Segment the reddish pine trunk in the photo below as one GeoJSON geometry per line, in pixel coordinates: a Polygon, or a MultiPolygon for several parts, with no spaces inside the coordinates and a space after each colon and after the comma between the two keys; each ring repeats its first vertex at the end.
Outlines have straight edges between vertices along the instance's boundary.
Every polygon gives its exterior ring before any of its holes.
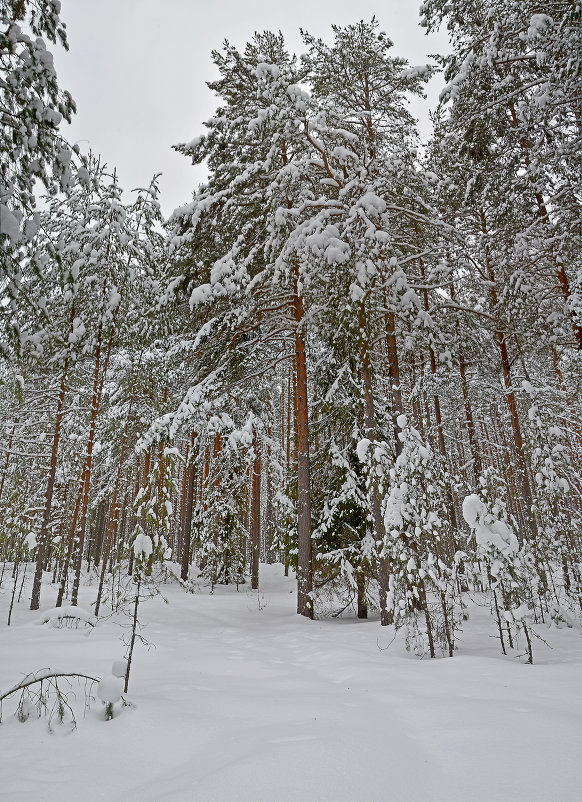
{"type": "Polygon", "coordinates": [[[182,476],[182,488],[180,496],[180,507],[179,522],[180,522],[177,541],[177,559],[182,563],[184,532],[184,526],[187,503],[188,487],[189,471],[188,467],[189,463],[190,447],[190,443],[187,443],[182,476]]]}
{"type": "MultiPolygon", "coordinates": [[[[415,426],[424,437],[424,425],[420,395],[418,391],[412,401],[412,408],[415,426]]],[[[416,373],[416,360],[414,355],[411,356],[411,371],[412,375],[411,380],[411,386],[413,390],[417,384],[416,373]]]]}
{"type": "Polygon", "coordinates": [[[188,579],[191,556],[191,532],[193,509],[196,487],[196,473],[195,464],[193,463],[187,467],[187,475],[186,502],[183,527],[182,538],[181,578],[185,581],[188,579]]]}
{"type": "MultiPolygon", "coordinates": [[[[506,392],[506,397],[512,428],[519,482],[524,504],[525,511],[532,534],[537,536],[537,526],[533,512],[533,499],[528,474],[519,419],[516,399],[512,384],[510,364],[505,333],[500,322],[497,317],[498,300],[496,290],[494,270],[488,257],[486,261],[490,286],[492,308],[497,322],[495,335],[501,360],[503,379],[506,392]]],[[[480,214],[483,234],[488,234],[485,216],[481,210],[480,214]]]]}
{"type": "Polygon", "coordinates": [[[294,313],[296,326],[295,331],[295,362],[297,430],[297,501],[298,521],[297,525],[298,541],[298,576],[297,613],[313,619],[312,581],[311,502],[309,439],[308,389],[307,377],[305,335],[301,328],[304,322],[303,303],[298,287],[298,264],[295,262],[294,313]]]}
{"type": "Polygon", "coordinates": [[[186,463],[185,474],[185,491],[183,522],[182,537],[181,570],[181,577],[184,582],[188,579],[191,556],[191,531],[193,510],[196,491],[196,470],[193,458],[194,452],[194,441],[197,434],[193,432],[191,438],[191,451],[190,464],[186,463]]]}

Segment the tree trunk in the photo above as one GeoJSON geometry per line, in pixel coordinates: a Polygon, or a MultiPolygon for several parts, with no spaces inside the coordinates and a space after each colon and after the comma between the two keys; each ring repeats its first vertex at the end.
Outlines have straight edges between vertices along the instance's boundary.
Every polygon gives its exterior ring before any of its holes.
{"type": "MultiPolygon", "coordinates": [[[[380,551],[380,556],[378,562],[378,578],[380,593],[380,604],[381,624],[384,626],[392,623],[392,616],[387,607],[387,596],[389,588],[389,567],[387,559],[383,556],[384,538],[385,531],[381,511],[381,503],[375,469],[371,480],[372,512],[375,539],[377,547],[380,551]]],[[[370,358],[367,331],[364,302],[359,304],[358,315],[358,321],[360,336],[360,366],[364,398],[364,429],[366,437],[373,444],[376,440],[376,430],[370,358]]]]}
{"type": "MultiPolygon", "coordinates": [[[[103,538],[100,579],[95,609],[95,617],[99,612],[103,586],[111,545],[112,537],[117,528],[119,517],[119,491],[121,482],[123,463],[125,455],[128,436],[128,431],[133,400],[134,396],[132,395],[122,438],[119,461],[111,506],[106,529],[103,538]]],[[[149,451],[146,456],[143,479],[145,484],[148,478],[149,464],[149,451]]]]}
{"type": "Polygon", "coordinates": [[[368,615],[368,610],[365,592],[365,575],[360,571],[356,572],[357,592],[357,615],[358,619],[367,619],[368,615]]]}
{"type": "Polygon", "coordinates": [[[12,427],[7,449],[6,456],[2,478],[0,485],[0,500],[2,497],[3,491],[6,477],[8,470],[14,436],[16,428],[16,421],[12,427]]]}
{"type": "MultiPolygon", "coordinates": [[[[459,344],[458,354],[459,358],[459,370],[461,381],[466,424],[475,480],[477,480],[483,469],[478,439],[474,422],[472,407],[469,394],[469,390],[466,372],[466,364],[463,349],[459,344]]],[[[461,338],[460,319],[456,317],[455,326],[460,344],[461,338]]],[[[450,290],[451,294],[451,299],[456,303],[456,297],[454,283],[451,282],[450,290]]]]}
{"type": "Polygon", "coordinates": [[[401,453],[403,445],[399,437],[400,428],[398,427],[397,418],[403,414],[403,406],[400,379],[400,375],[395,325],[395,317],[392,311],[386,313],[386,344],[391,394],[391,403],[396,457],[401,453]]]}
{"type": "Polygon", "coordinates": [[[30,610],[39,610],[42,578],[48,538],[57,465],[58,449],[60,440],[65,398],[67,389],[66,382],[69,365],[68,357],[64,364],[57,407],[51,454],[50,467],[45,497],[45,502],[39,538],[36,566],[31,597],[30,610]]]}
{"type": "Polygon", "coordinates": [[[184,513],[182,535],[181,574],[181,578],[184,582],[188,580],[191,555],[191,529],[194,504],[196,489],[196,470],[193,458],[193,446],[196,435],[193,431],[191,441],[191,451],[190,464],[186,464],[186,484],[185,491],[186,495],[184,513]]]}
{"type": "MultiPolygon", "coordinates": [[[[291,423],[292,393],[296,396],[296,387],[292,387],[292,374],[295,375],[295,368],[289,368],[288,377],[287,408],[287,426],[286,449],[286,477],[288,483],[291,469],[291,423]]],[[[284,536],[284,576],[287,577],[289,573],[289,566],[290,562],[289,557],[289,535],[287,531],[284,536]]],[[[295,405],[293,400],[293,405],[295,405]]]]}
{"type": "Polygon", "coordinates": [[[56,607],[62,606],[68,575],[71,558],[74,550],[75,533],[81,504],[83,489],[83,482],[81,482],[77,495],[71,526],[68,539],[66,556],[61,571],[61,583],[59,589],[56,603],[56,607]]]}
{"type": "Polygon", "coordinates": [[[254,455],[252,479],[252,492],[251,511],[252,525],[251,548],[251,589],[258,590],[259,585],[259,569],[261,524],[261,459],[260,442],[255,431],[253,445],[254,455]]]}
{"type": "Polygon", "coordinates": [[[297,393],[296,407],[297,411],[297,458],[298,566],[297,578],[298,582],[297,613],[313,619],[312,578],[311,508],[310,458],[309,453],[309,427],[308,394],[304,325],[303,302],[298,288],[299,272],[299,265],[295,261],[294,292],[293,304],[295,321],[295,370],[297,393]]]}
{"type": "MultiPolygon", "coordinates": [[[[271,474],[271,446],[269,445],[267,452],[266,477],[266,511],[265,515],[266,531],[265,546],[266,556],[266,560],[268,564],[274,563],[273,546],[273,486],[271,474]]],[[[272,433],[270,423],[268,429],[269,444],[271,441],[272,433]]]]}
{"type": "Polygon", "coordinates": [[[87,451],[84,474],[84,483],[80,525],[78,550],[75,565],[75,572],[71,600],[73,606],[77,605],[83,556],[86,525],[87,520],[88,504],[92,467],[92,457],[95,438],[96,424],[101,402],[103,387],[112,348],[115,332],[115,323],[112,324],[106,354],[101,371],[101,367],[102,321],[100,324],[96,350],[94,379],[90,423],[87,451]]]}
{"type": "MultiPolygon", "coordinates": [[[[532,534],[537,537],[537,526],[533,512],[533,498],[529,481],[527,465],[525,457],[516,399],[512,384],[510,364],[505,333],[498,314],[498,302],[494,270],[487,253],[486,262],[490,287],[491,300],[494,316],[496,320],[496,329],[495,334],[501,360],[503,379],[513,435],[517,467],[520,487],[523,498],[526,516],[532,534]]],[[[488,234],[484,211],[480,211],[482,231],[484,235],[488,234]]]]}
{"type": "MultiPolygon", "coordinates": [[[[447,468],[449,463],[444,435],[440,402],[439,396],[433,386],[433,399],[439,451],[447,468]]],[[[451,527],[451,541],[454,551],[457,551],[457,539],[458,525],[454,499],[450,485],[447,482],[446,493],[446,501],[449,520],[451,527]]],[[[437,372],[436,359],[433,347],[429,344],[429,354],[431,374],[433,385],[436,381],[437,372]]],[[[425,311],[429,312],[429,303],[428,290],[425,285],[423,293],[423,299],[425,311]]],[[[421,277],[425,283],[426,279],[424,261],[420,257],[421,277]]]]}

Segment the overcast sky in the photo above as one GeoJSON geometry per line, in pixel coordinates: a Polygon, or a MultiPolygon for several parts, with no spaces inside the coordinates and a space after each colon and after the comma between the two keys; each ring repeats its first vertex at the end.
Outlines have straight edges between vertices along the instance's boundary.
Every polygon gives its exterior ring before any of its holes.
{"type": "MultiPolygon", "coordinates": [[[[296,0],[280,3],[275,0],[122,0],[63,0],[61,17],[67,24],[70,52],[53,47],[60,85],[71,92],[79,110],[67,135],[70,140],[101,154],[111,167],[116,167],[124,189],[147,185],[155,172],[161,172],[162,206],[165,214],[189,200],[198,183],[205,178],[203,169],[192,167],[188,160],[171,149],[172,144],[188,141],[204,131],[202,122],[214,114],[217,100],[204,83],[217,77],[209,53],[226,39],[242,47],[256,30],[282,30],[290,50],[301,54],[303,47],[299,34],[299,27],[331,41],[331,24],[346,25],[375,15],[381,27],[395,43],[391,54],[406,57],[411,64],[426,64],[428,54],[446,50],[446,35],[427,36],[417,23],[420,0],[296,0]]],[[[423,136],[429,135],[428,106],[434,106],[442,81],[438,77],[430,83],[428,104],[416,101],[410,110],[420,119],[423,136]]]]}

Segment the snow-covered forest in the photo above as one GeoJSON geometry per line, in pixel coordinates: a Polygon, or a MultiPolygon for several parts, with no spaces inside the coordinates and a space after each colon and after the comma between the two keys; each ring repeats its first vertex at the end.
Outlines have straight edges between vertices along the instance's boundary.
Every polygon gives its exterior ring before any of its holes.
{"type": "Polygon", "coordinates": [[[419,25],[449,32],[449,52],[418,66],[393,55],[390,35],[376,19],[331,27],[323,40],[302,29],[302,54],[290,53],[281,32],[257,32],[243,48],[218,40],[213,51],[215,112],[191,141],[175,145],[187,164],[205,165],[208,178],[165,220],[157,181],[128,194],[113,165],[65,140],[62,123],[75,114],[75,101],[59,83],[51,52],[68,44],[58,0],[0,0],[0,705],[0,754],[12,750],[13,766],[0,771],[9,799],[76,799],[90,770],[96,798],[236,800],[321,799],[581,799],[572,761],[580,748],[582,640],[582,26],[579,0],[425,0],[419,25]],[[422,142],[408,104],[437,72],[445,79],[429,140],[422,142]],[[25,767],[30,743],[47,750],[32,778],[25,767]],[[45,741],[47,725],[54,734],[77,727],[70,741],[45,741]],[[58,780],[50,770],[67,764],[58,780]]]}

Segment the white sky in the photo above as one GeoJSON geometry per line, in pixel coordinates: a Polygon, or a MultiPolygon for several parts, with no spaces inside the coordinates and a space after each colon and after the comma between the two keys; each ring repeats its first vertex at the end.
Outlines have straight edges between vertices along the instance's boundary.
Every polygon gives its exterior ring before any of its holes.
{"type": "MultiPolygon", "coordinates": [[[[121,185],[127,190],[148,184],[154,172],[161,172],[161,203],[165,214],[187,201],[205,174],[203,168],[193,168],[187,159],[170,148],[204,132],[202,122],[212,116],[218,103],[204,82],[216,78],[209,51],[219,48],[225,38],[241,48],[256,30],[282,30],[291,52],[304,52],[298,28],[331,41],[331,24],[345,25],[374,16],[395,44],[391,54],[406,57],[412,65],[427,63],[427,54],[446,50],[446,35],[427,36],[417,23],[420,0],[295,0],[283,3],[272,0],[120,0],[63,0],[61,18],[67,25],[70,50],[53,47],[60,86],[71,91],[79,109],[70,129],[63,132],[70,140],[101,154],[110,167],[116,167],[121,185]]],[[[428,107],[434,107],[442,81],[439,76],[430,83],[428,102],[416,101],[410,110],[420,119],[422,136],[429,134],[428,107]]]]}

